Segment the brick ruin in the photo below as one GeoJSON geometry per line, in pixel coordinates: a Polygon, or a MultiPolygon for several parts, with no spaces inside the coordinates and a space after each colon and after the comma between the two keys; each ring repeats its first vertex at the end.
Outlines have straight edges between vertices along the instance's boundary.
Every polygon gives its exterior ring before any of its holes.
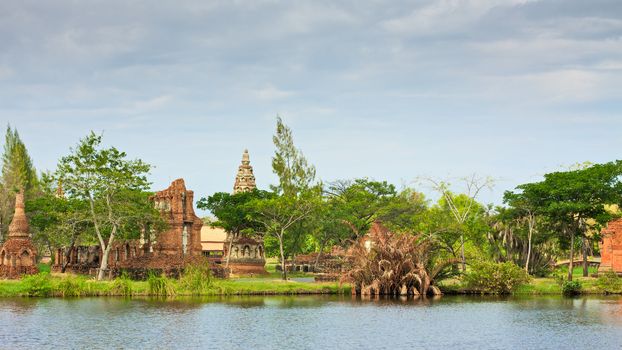
{"type": "Polygon", "coordinates": [[[601,263],[599,267],[599,273],[609,271],[613,271],[619,274],[622,274],[622,218],[619,218],[608,223],[607,227],[601,231],[602,238],[599,244],[601,253],[601,263]]]}
{"type": "MultiPolygon", "coordinates": [[[[229,268],[232,273],[239,274],[267,274],[265,267],[265,260],[263,240],[257,239],[242,235],[235,236],[228,232],[224,247],[224,256],[227,257],[229,246],[231,246],[231,253],[229,257],[229,268]]],[[[253,169],[251,165],[248,150],[245,150],[242,157],[242,161],[237,173],[233,189],[233,193],[248,192],[253,191],[256,187],[255,177],[253,173],[253,169]]]]}
{"type": "Polygon", "coordinates": [[[9,227],[8,238],[0,248],[0,277],[13,279],[18,278],[25,274],[36,274],[38,271],[36,264],[37,251],[30,237],[28,220],[25,214],[24,197],[23,190],[16,195],[14,215],[9,227]]]}
{"type": "MultiPolygon", "coordinates": [[[[195,214],[193,207],[194,192],[186,189],[184,179],[177,179],[166,189],[158,192],[150,198],[153,202],[155,207],[168,222],[168,229],[156,236],[142,231],[140,239],[126,240],[118,240],[113,243],[108,259],[108,277],[114,277],[124,272],[136,279],[144,279],[150,271],[157,273],[163,273],[170,277],[178,277],[186,265],[190,264],[206,262],[207,258],[203,257],[202,253],[200,232],[203,224],[201,219],[195,214]]],[[[61,248],[55,252],[53,271],[62,271],[62,265],[66,263],[66,271],[95,275],[99,269],[102,252],[100,246],[76,246],[67,251],[61,248]]],[[[211,264],[212,272],[217,276],[223,277],[225,273],[221,267],[211,264]]]]}

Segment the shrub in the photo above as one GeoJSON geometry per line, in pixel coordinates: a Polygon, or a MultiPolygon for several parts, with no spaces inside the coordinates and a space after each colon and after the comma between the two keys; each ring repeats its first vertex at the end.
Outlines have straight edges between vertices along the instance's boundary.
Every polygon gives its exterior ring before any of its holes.
{"type": "Polygon", "coordinates": [[[133,292],[132,287],[132,282],[125,270],[121,275],[114,280],[111,290],[111,294],[116,295],[128,296],[132,296],[133,292]]]}
{"type": "Polygon", "coordinates": [[[52,284],[50,274],[46,272],[43,272],[38,274],[25,276],[22,278],[24,289],[28,296],[35,296],[42,297],[49,296],[52,290],[52,284]]]}
{"type": "Polygon", "coordinates": [[[208,263],[201,263],[203,264],[191,265],[186,266],[182,275],[179,282],[180,283],[180,287],[187,291],[188,291],[195,295],[205,294],[209,289],[211,285],[212,280],[211,271],[208,263]]]}
{"type": "Polygon", "coordinates": [[[88,294],[88,289],[85,278],[81,276],[75,277],[69,277],[69,276],[62,279],[58,285],[58,292],[61,296],[66,297],[72,297],[83,296],[88,294]]]}
{"type": "Polygon", "coordinates": [[[472,264],[469,272],[463,276],[463,280],[468,288],[476,290],[482,293],[501,294],[509,294],[519,285],[529,282],[529,275],[523,269],[511,262],[498,263],[492,262],[481,261],[472,264]]]}
{"type": "Polygon", "coordinates": [[[562,294],[566,296],[573,296],[578,295],[581,293],[582,285],[579,281],[565,281],[562,285],[562,294]]]}
{"type": "Polygon", "coordinates": [[[617,294],[622,293],[622,279],[615,272],[611,271],[607,271],[598,277],[597,286],[604,292],[608,294],[617,294]]]}
{"type": "Polygon", "coordinates": [[[148,283],[149,290],[149,294],[153,296],[172,296],[176,295],[174,286],[172,281],[163,275],[157,276],[152,272],[150,272],[147,279],[148,283]]]}

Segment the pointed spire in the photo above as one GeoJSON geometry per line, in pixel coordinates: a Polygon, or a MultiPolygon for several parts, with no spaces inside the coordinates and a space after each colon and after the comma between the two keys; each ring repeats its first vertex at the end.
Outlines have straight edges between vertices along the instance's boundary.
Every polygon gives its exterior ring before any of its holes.
{"type": "Polygon", "coordinates": [[[15,212],[13,218],[9,227],[9,237],[29,237],[29,226],[25,212],[24,197],[24,193],[23,189],[16,195],[15,206],[15,212]]]}
{"type": "Polygon", "coordinates": [[[251,191],[256,188],[255,178],[253,173],[253,169],[250,163],[250,159],[249,154],[247,149],[245,149],[242,157],[242,161],[237,173],[234,185],[233,193],[246,192],[251,191]]]}

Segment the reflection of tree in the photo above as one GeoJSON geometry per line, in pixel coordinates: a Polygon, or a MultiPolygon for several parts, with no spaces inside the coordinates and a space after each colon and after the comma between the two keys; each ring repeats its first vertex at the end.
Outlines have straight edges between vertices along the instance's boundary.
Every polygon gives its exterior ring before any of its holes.
{"type": "Polygon", "coordinates": [[[38,305],[42,300],[33,299],[29,298],[12,298],[8,299],[3,299],[2,301],[0,310],[9,312],[13,314],[22,315],[27,315],[32,313],[32,312],[38,305]]]}

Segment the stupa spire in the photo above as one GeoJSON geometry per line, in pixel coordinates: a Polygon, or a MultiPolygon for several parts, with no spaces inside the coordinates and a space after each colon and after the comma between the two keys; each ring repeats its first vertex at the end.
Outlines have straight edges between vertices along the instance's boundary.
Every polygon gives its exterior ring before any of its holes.
{"type": "Polygon", "coordinates": [[[25,212],[24,198],[24,194],[23,190],[19,190],[21,191],[16,195],[15,204],[15,210],[13,218],[9,227],[9,237],[29,237],[29,226],[25,212]]]}
{"type": "Polygon", "coordinates": [[[255,179],[252,166],[250,164],[250,159],[249,154],[246,148],[242,156],[242,161],[240,166],[239,166],[234,185],[233,193],[248,192],[254,190],[256,187],[255,179]]]}

